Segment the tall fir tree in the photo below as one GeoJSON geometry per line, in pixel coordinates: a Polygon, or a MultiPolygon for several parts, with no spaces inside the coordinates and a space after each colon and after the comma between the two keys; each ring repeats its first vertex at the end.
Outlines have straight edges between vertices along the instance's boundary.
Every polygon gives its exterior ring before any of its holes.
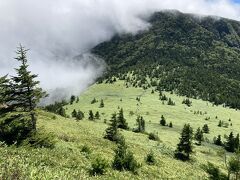
{"type": "Polygon", "coordinates": [[[197,142],[198,145],[202,145],[201,144],[203,140],[203,133],[201,129],[199,128],[198,128],[194,136],[194,138],[197,142]]]}
{"type": "Polygon", "coordinates": [[[188,160],[190,159],[190,155],[193,151],[192,148],[193,150],[192,141],[193,131],[190,125],[191,124],[185,124],[182,130],[181,134],[180,141],[177,146],[177,148],[175,152],[175,157],[178,159],[184,160],[188,160]]]}
{"type": "Polygon", "coordinates": [[[27,55],[27,49],[20,45],[16,52],[18,57],[14,58],[21,63],[19,67],[19,68],[14,69],[16,70],[16,76],[12,76],[11,79],[12,82],[11,87],[14,90],[12,96],[13,100],[13,104],[12,104],[15,109],[20,109],[21,111],[30,112],[31,119],[32,123],[32,129],[36,131],[36,120],[35,113],[34,111],[41,98],[45,97],[47,93],[43,91],[39,86],[39,81],[35,80],[38,76],[34,74],[30,73],[32,72],[28,70],[29,64],[28,66],[27,55]]]}
{"type": "Polygon", "coordinates": [[[142,116],[138,116],[136,120],[137,124],[137,127],[136,132],[145,132],[145,121],[142,116]]]}
{"type": "Polygon", "coordinates": [[[104,137],[105,138],[111,141],[117,141],[118,137],[118,127],[117,116],[115,112],[113,115],[112,113],[112,118],[111,118],[109,127],[106,129],[106,133],[104,137]]]}
{"type": "Polygon", "coordinates": [[[227,140],[225,144],[225,149],[230,152],[234,152],[235,150],[235,142],[236,144],[235,140],[236,141],[234,137],[233,132],[231,132],[227,138],[227,140]]]}
{"type": "Polygon", "coordinates": [[[119,112],[117,117],[118,123],[118,128],[124,129],[128,129],[128,123],[127,123],[125,118],[124,117],[123,109],[121,108],[119,112]]]}
{"type": "Polygon", "coordinates": [[[164,116],[162,114],[161,118],[160,123],[162,126],[166,126],[166,120],[164,116]]]}

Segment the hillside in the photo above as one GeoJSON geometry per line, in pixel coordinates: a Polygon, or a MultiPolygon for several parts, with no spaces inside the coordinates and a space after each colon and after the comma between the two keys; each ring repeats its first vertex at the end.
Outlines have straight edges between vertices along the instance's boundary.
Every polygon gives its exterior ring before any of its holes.
{"type": "Polygon", "coordinates": [[[13,146],[8,147],[0,146],[0,171],[3,177],[18,177],[18,179],[96,179],[162,179],[166,178],[187,179],[197,179],[201,177],[207,178],[207,175],[202,168],[202,165],[211,162],[218,166],[224,172],[226,171],[224,160],[224,149],[213,144],[212,140],[214,136],[228,134],[233,131],[235,135],[239,131],[240,123],[239,119],[240,112],[232,109],[224,108],[221,106],[214,106],[210,103],[205,101],[192,99],[192,106],[188,107],[182,104],[184,97],[164,92],[164,94],[175,102],[176,106],[163,105],[157,92],[153,93],[149,90],[134,87],[126,88],[123,81],[118,81],[112,84],[96,84],[90,87],[85,93],[80,96],[78,103],[69,104],[64,107],[69,116],[74,109],[83,111],[85,115],[84,120],[77,121],[72,118],[66,118],[40,110],[38,112],[38,127],[54,134],[57,143],[55,149],[21,147],[17,148],[13,146]],[[98,156],[104,157],[110,164],[112,161],[116,144],[103,138],[104,134],[109,122],[112,113],[119,111],[119,108],[123,108],[125,117],[131,129],[135,127],[136,119],[138,115],[142,115],[146,122],[146,131],[156,133],[160,138],[159,142],[153,141],[148,139],[148,135],[129,131],[121,130],[121,133],[125,136],[128,147],[134,154],[138,162],[142,164],[138,176],[128,172],[121,172],[108,168],[106,174],[102,176],[96,177],[89,176],[88,170],[91,166],[91,162],[98,156]],[[179,134],[182,128],[185,123],[190,123],[194,130],[208,123],[210,134],[204,134],[205,141],[202,146],[194,146],[194,153],[191,161],[187,162],[180,161],[173,158],[173,154],[179,139],[179,134]],[[146,155],[151,149],[154,152],[157,160],[156,164],[151,166],[146,164],[144,159],[146,155]],[[88,113],[90,109],[94,112],[99,111],[101,119],[92,121],[88,120],[88,113]],[[172,122],[173,128],[160,126],[159,121],[162,114],[166,117],[167,123],[172,122]],[[229,124],[228,128],[218,127],[219,119],[229,124]],[[91,153],[87,154],[82,151],[83,146],[90,147],[91,153]],[[104,100],[104,108],[99,108],[100,98],[104,100]],[[99,101],[94,104],[90,104],[94,97],[99,101]],[[140,102],[135,99],[140,96],[140,102]],[[231,118],[232,127],[230,125],[229,118],[231,118]],[[193,113],[198,111],[203,113],[195,113],[193,113]],[[206,117],[210,119],[205,120],[206,117]]]}
{"type": "Polygon", "coordinates": [[[139,82],[148,86],[147,77],[157,86],[158,84],[162,90],[174,91],[178,94],[201,99],[208,100],[217,104],[224,104],[233,108],[240,108],[240,22],[222,18],[214,17],[198,17],[197,15],[185,14],[176,11],[170,12],[157,12],[149,18],[150,28],[136,35],[127,34],[119,36],[115,36],[111,41],[102,43],[91,51],[105,60],[109,67],[108,73],[106,73],[105,78],[109,78],[113,75],[123,78],[122,74],[133,70],[136,75],[135,80],[130,80],[133,85],[139,82]],[[153,82],[157,80],[157,83],[153,82]]]}

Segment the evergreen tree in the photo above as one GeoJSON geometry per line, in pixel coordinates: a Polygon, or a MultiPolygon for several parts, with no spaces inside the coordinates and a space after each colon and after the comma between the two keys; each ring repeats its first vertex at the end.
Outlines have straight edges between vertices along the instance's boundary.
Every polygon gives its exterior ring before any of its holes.
{"type": "Polygon", "coordinates": [[[236,180],[240,179],[240,153],[239,151],[235,153],[233,157],[230,157],[232,158],[228,161],[228,165],[227,168],[228,166],[229,178],[231,174],[235,176],[236,177],[231,179],[236,179],[236,180]]]}
{"type": "Polygon", "coordinates": [[[214,139],[214,144],[219,146],[223,146],[221,145],[223,144],[221,139],[221,135],[218,135],[216,139],[214,139]]]}
{"type": "Polygon", "coordinates": [[[199,127],[196,132],[194,137],[198,144],[198,145],[202,145],[201,144],[203,140],[203,133],[201,129],[199,127]]]}
{"type": "Polygon", "coordinates": [[[123,136],[120,136],[118,142],[117,149],[115,150],[115,154],[114,159],[112,165],[113,169],[115,169],[121,171],[125,170],[130,171],[134,172],[132,173],[137,173],[137,170],[140,166],[135,159],[132,152],[128,151],[127,146],[125,142],[125,140],[123,136]]]}
{"type": "Polygon", "coordinates": [[[240,143],[239,140],[239,135],[238,133],[235,139],[235,150],[239,150],[240,149],[239,144],[240,143]]]}
{"type": "Polygon", "coordinates": [[[220,120],[219,119],[218,127],[222,127],[223,122],[220,120]]]}
{"type": "Polygon", "coordinates": [[[98,107],[103,108],[104,106],[104,104],[103,99],[101,99],[100,106],[98,107]]]}
{"type": "Polygon", "coordinates": [[[94,98],[91,102],[91,104],[93,104],[97,102],[96,98],[94,98]]]}
{"type": "Polygon", "coordinates": [[[100,115],[98,111],[95,113],[95,119],[100,119],[100,115]]]}
{"type": "Polygon", "coordinates": [[[70,104],[74,104],[72,103],[74,102],[76,98],[73,94],[70,99],[70,104]]]}
{"type": "Polygon", "coordinates": [[[128,128],[128,123],[127,123],[125,118],[124,117],[123,109],[121,108],[119,112],[117,117],[118,123],[118,128],[124,129],[127,130],[128,128]]]}
{"type": "Polygon", "coordinates": [[[0,110],[2,109],[10,111],[11,109],[11,101],[12,89],[10,87],[10,81],[7,76],[8,75],[1,77],[0,78],[0,110]]]}
{"type": "Polygon", "coordinates": [[[145,121],[142,116],[138,116],[136,120],[137,124],[137,129],[133,131],[138,132],[145,132],[145,121]]]}
{"type": "Polygon", "coordinates": [[[79,97],[77,97],[76,103],[80,102],[79,101],[79,97]]]}
{"type": "Polygon", "coordinates": [[[173,126],[172,122],[170,122],[169,125],[170,128],[174,127],[173,126]]]}
{"type": "Polygon", "coordinates": [[[161,118],[160,123],[162,126],[166,126],[166,120],[164,116],[162,114],[161,118]]]}
{"type": "Polygon", "coordinates": [[[12,94],[13,100],[12,106],[13,105],[15,109],[20,109],[26,112],[29,112],[31,117],[32,125],[32,129],[36,131],[36,120],[35,113],[34,111],[40,99],[46,96],[46,93],[39,87],[38,86],[40,82],[35,80],[37,77],[37,75],[33,74],[28,70],[27,57],[26,55],[28,50],[26,50],[23,46],[22,48],[21,44],[17,51],[17,56],[15,59],[21,63],[20,67],[15,69],[16,71],[16,76],[12,76],[11,80],[12,80],[11,88],[14,90],[14,93],[12,94]]]}
{"type": "Polygon", "coordinates": [[[77,120],[82,120],[84,117],[84,113],[82,111],[78,110],[76,117],[77,120]]]}
{"type": "Polygon", "coordinates": [[[235,139],[232,131],[227,138],[227,140],[225,144],[225,149],[230,152],[234,152],[235,150],[235,139]]]}
{"type": "Polygon", "coordinates": [[[75,117],[76,119],[77,115],[77,111],[74,109],[72,113],[72,117],[74,118],[75,117]]]}
{"type": "Polygon", "coordinates": [[[66,113],[64,108],[62,107],[61,106],[57,113],[58,114],[61,116],[66,117],[66,113]]]}
{"type": "Polygon", "coordinates": [[[117,141],[118,139],[118,127],[117,116],[115,112],[112,116],[112,118],[111,118],[109,127],[106,129],[106,133],[104,137],[105,138],[111,141],[117,141]]]}
{"type": "Polygon", "coordinates": [[[203,128],[202,129],[203,133],[209,133],[209,128],[207,124],[204,124],[203,128]]]}
{"type": "Polygon", "coordinates": [[[193,131],[190,125],[189,124],[185,124],[183,129],[181,133],[180,142],[178,143],[177,148],[175,152],[175,157],[178,159],[185,160],[189,160],[190,158],[190,154],[193,152],[192,147],[193,149],[192,144],[192,135],[193,131]]]}
{"type": "Polygon", "coordinates": [[[94,115],[92,110],[89,111],[89,115],[88,119],[90,120],[94,120],[94,115]]]}

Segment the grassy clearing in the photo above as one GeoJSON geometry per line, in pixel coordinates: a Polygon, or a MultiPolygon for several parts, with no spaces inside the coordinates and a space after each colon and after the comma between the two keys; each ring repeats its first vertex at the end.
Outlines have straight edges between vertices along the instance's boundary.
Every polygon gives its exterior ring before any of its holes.
{"type": "Polygon", "coordinates": [[[203,136],[211,142],[214,136],[228,134],[232,131],[235,133],[239,132],[240,124],[240,112],[235,110],[226,108],[213,106],[211,103],[192,99],[192,107],[188,107],[182,104],[184,97],[180,97],[173,94],[164,93],[176,103],[176,106],[163,105],[157,93],[151,94],[151,90],[145,90],[138,88],[125,88],[121,80],[114,84],[96,84],[92,86],[84,93],[80,97],[79,103],[74,103],[65,107],[66,111],[70,115],[73,109],[82,110],[85,114],[85,119],[78,122],[72,118],[67,119],[53,114],[42,111],[38,111],[38,127],[44,128],[48,132],[54,132],[57,141],[55,149],[34,149],[26,147],[19,148],[0,146],[0,178],[7,176],[11,178],[19,176],[19,179],[162,179],[166,178],[185,179],[191,179],[206,178],[206,175],[201,166],[209,161],[224,169],[224,152],[221,148],[206,142],[201,146],[195,146],[192,161],[185,163],[172,158],[173,152],[178,142],[179,135],[184,123],[190,123],[194,130],[208,123],[211,133],[203,136]],[[128,123],[131,128],[135,127],[135,122],[138,115],[142,115],[146,122],[146,132],[156,132],[160,138],[160,142],[153,141],[149,140],[147,135],[143,134],[134,133],[130,131],[121,131],[125,138],[130,150],[133,151],[137,161],[143,165],[139,170],[138,176],[128,172],[119,172],[108,168],[106,174],[102,176],[96,177],[89,176],[88,172],[92,160],[97,156],[101,156],[111,163],[114,155],[115,144],[103,138],[104,132],[108,125],[103,121],[109,121],[112,113],[119,111],[119,108],[123,108],[125,117],[128,123]],[[155,154],[158,162],[152,166],[145,164],[145,157],[152,149],[155,154]],[[88,121],[88,110],[100,111],[100,120],[88,121]],[[173,128],[159,126],[159,122],[161,115],[165,116],[167,123],[172,122],[173,128]],[[230,117],[233,125],[226,128],[217,126],[220,119],[227,122],[230,117]],[[84,145],[88,146],[92,150],[89,155],[80,151],[84,145]],[[105,106],[99,109],[100,100],[103,99],[105,106]],[[204,115],[196,115],[193,111],[202,111],[204,115]],[[90,104],[94,97],[99,101],[94,104],[90,104]],[[140,96],[141,98],[140,103],[135,98],[140,96]],[[206,122],[205,117],[211,117],[206,122]],[[214,118],[218,115],[218,119],[214,118]]]}

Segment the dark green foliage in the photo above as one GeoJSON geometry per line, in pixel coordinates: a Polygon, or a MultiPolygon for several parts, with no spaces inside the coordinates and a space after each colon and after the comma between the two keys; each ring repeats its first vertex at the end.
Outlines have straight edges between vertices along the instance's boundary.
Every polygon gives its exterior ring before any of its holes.
{"type": "Polygon", "coordinates": [[[215,145],[222,146],[223,144],[221,139],[221,135],[218,135],[216,139],[215,137],[214,140],[213,140],[215,145]]]}
{"type": "Polygon", "coordinates": [[[110,119],[110,124],[108,128],[106,129],[106,133],[104,137],[105,138],[111,141],[117,141],[119,136],[118,131],[118,123],[117,119],[116,114],[113,114],[111,120],[110,119]]]}
{"type": "Polygon", "coordinates": [[[81,153],[85,154],[85,156],[89,156],[91,154],[91,150],[87,145],[83,145],[85,146],[82,146],[81,151],[81,153]]]}
{"type": "Polygon", "coordinates": [[[162,126],[166,126],[166,120],[164,116],[162,114],[161,118],[160,123],[162,126]]]}
{"type": "MultiPolygon", "coordinates": [[[[67,102],[63,100],[64,101],[58,102],[54,102],[56,103],[45,106],[45,108],[44,109],[50,112],[60,115],[59,112],[63,111],[59,109],[62,109],[63,107],[64,106],[68,104],[67,102]]],[[[63,112],[62,114],[64,114],[63,112]]]]}
{"type": "Polygon", "coordinates": [[[211,17],[206,17],[199,19],[191,15],[178,12],[159,12],[152,15],[148,20],[152,25],[149,29],[135,35],[129,34],[121,35],[117,35],[108,42],[104,42],[93,49],[92,52],[103,58],[110,68],[109,72],[103,77],[106,79],[113,77],[118,77],[120,73],[134,72],[136,79],[128,81],[131,85],[136,86],[139,81],[141,86],[148,86],[145,77],[149,76],[151,81],[156,81],[156,79],[160,81],[157,86],[158,90],[173,91],[177,93],[188,97],[199,98],[210,101],[217,105],[224,104],[233,108],[240,108],[240,57],[239,53],[240,43],[240,23],[232,20],[221,18],[217,20],[211,17]]]}
{"type": "Polygon", "coordinates": [[[160,140],[157,134],[153,133],[149,133],[148,137],[150,140],[159,141],[160,140]]]}
{"type": "Polygon", "coordinates": [[[49,148],[51,149],[55,147],[55,136],[53,134],[45,132],[45,131],[41,129],[37,131],[32,133],[31,134],[28,138],[24,140],[23,144],[31,147],[38,148],[49,148]]]}
{"type": "Polygon", "coordinates": [[[33,74],[28,70],[27,57],[26,55],[28,50],[27,51],[24,47],[20,46],[17,50],[17,56],[15,59],[21,63],[19,67],[19,68],[14,69],[16,70],[16,76],[11,76],[11,81],[12,81],[10,85],[12,90],[12,106],[16,109],[20,109],[26,112],[29,112],[31,117],[32,125],[32,129],[36,131],[36,120],[35,113],[34,111],[40,99],[46,96],[46,93],[40,88],[38,86],[40,82],[35,80],[38,76],[34,74],[33,74]]]}
{"type": "Polygon", "coordinates": [[[95,119],[99,120],[100,119],[100,115],[98,111],[95,113],[95,119]]]}
{"type": "Polygon", "coordinates": [[[79,97],[77,97],[76,103],[80,102],[79,101],[79,97]]]}
{"type": "Polygon", "coordinates": [[[193,152],[192,147],[193,149],[192,145],[192,141],[193,131],[190,125],[189,124],[185,124],[183,129],[181,133],[180,141],[177,146],[177,148],[175,152],[175,158],[179,159],[184,161],[185,160],[189,160],[190,158],[190,154],[193,152]]]}
{"type": "Polygon", "coordinates": [[[89,115],[88,119],[90,120],[94,120],[94,115],[92,110],[89,110],[89,115]]]}
{"type": "Polygon", "coordinates": [[[231,158],[228,162],[228,170],[230,176],[232,174],[234,178],[233,179],[235,178],[237,180],[240,178],[240,153],[238,152],[236,153],[235,154],[232,158],[231,156],[231,158]]]}
{"type": "Polygon", "coordinates": [[[84,113],[80,110],[78,110],[76,117],[77,120],[82,120],[84,117],[84,113]]]}
{"type": "Polygon", "coordinates": [[[15,114],[8,116],[7,114],[5,118],[1,118],[0,125],[0,141],[2,141],[6,143],[7,144],[14,144],[16,141],[17,145],[21,144],[23,140],[30,136],[31,132],[32,132],[31,119],[29,115],[20,113],[21,114],[15,114]]]}
{"type": "Polygon", "coordinates": [[[118,128],[125,129],[125,130],[129,129],[128,124],[126,121],[126,119],[124,117],[123,109],[121,108],[118,114],[117,118],[118,124],[118,128]]]}
{"type": "Polygon", "coordinates": [[[70,104],[74,104],[73,103],[76,99],[76,98],[73,94],[70,99],[70,104]]]}
{"type": "Polygon", "coordinates": [[[168,105],[175,106],[175,102],[172,102],[174,101],[170,98],[169,97],[167,104],[168,105]]]}
{"type": "Polygon", "coordinates": [[[172,122],[170,122],[169,125],[170,128],[174,127],[173,126],[172,122]]]}
{"type": "Polygon", "coordinates": [[[198,128],[194,136],[194,138],[197,142],[198,145],[202,145],[201,144],[204,139],[203,138],[203,131],[199,128],[198,128]]]}
{"type": "Polygon", "coordinates": [[[230,152],[234,152],[238,150],[239,148],[239,133],[236,137],[236,139],[234,136],[232,131],[227,138],[225,144],[225,149],[230,152]]]}
{"type": "Polygon", "coordinates": [[[97,102],[96,98],[94,98],[91,102],[91,104],[93,104],[97,102]]]}
{"type": "Polygon", "coordinates": [[[104,103],[102,98],[100,104],[99,108],[103,108],[104,107],[104,103]]]}
{"type": "Polygon", "coordinates": [[[72,117],[75,118],[77,117],[77,111],[74,109],[72,113],[72,117]]]}
{"type": "Polygon", "coordinates": [[[192,106],[192,101],[191,103],[190,99],[186,98],[188,99],[184,99],[182,103],[182,104],[186,104],[188,107],[192,106]]]}
{"type": "Polygon", "coordinates": [[[221,120],[219,120],[218,127],[222,127],[223,123],[221,120]]]}
{"type": "Polygon", "coordinates": [[[235,150],[235,139],[232,131],[227,138],[227,140],[225,144],[225,149],[230,152],[234,152],[235,150]]]}
{"type": "Polygon", "coordinates": [[[57,114],[61,115],[59,116],[67,117],[65,110],[63,107],[59,107],[61,108],[57,110],[57,114]]]}
{"type": "Polygon", "coordinates": [[[203,166],[203,168],[206,172],[207,174],[208,172],[209,178],[211,180],[226,180],[228,179],[226,175],[222,173],[221,173],[220,169],[213,164],[209,162],[208,163],[208,164],[203,166]]]}
{"type": "Polygon", "coordinates": [[[100,157],[98,157],[93,161],[92,161],[91,165],[91,169],[89,171],[90,175],[94,176],[99,175],[103,175],[105,172],[107,167],[109,166],[107,161],[104,159],[100,157]]]}
{"type": "Polygon", "coordinates": [[[142,116],[138,116],[136,120],[137,126],[138,127],[133,130],[134,132],[138,132],[139,133],[140,132],[141,133],[145,132],[145,121],[142,116]]]}
{"type": "Polygon", "coordinates": [[[203,133],[209,133],[209,128],[207,124],[204,124],[204,126],[202,128],[203,133]]]}
{"type": "Polygon", "coordinates": [[[130,171],[134,173],[137,173],[137,171],[140,166],[135,159],[132,152],[129,151],[125,142],[125,140],[123,136],[120,136],[119,141],[118,139],[117,149],[115,150],[115,154],[114,159],[112,165],[113,169],[115,169],[121,171],[125,170],[130,171]]]}
{"type": "Polygon", "coordinates": [[[155,156],[153,151],[150,151],[147,155],[145,159],[145,160],[148,165],[154,165],[156,162],[155,156]]]}

